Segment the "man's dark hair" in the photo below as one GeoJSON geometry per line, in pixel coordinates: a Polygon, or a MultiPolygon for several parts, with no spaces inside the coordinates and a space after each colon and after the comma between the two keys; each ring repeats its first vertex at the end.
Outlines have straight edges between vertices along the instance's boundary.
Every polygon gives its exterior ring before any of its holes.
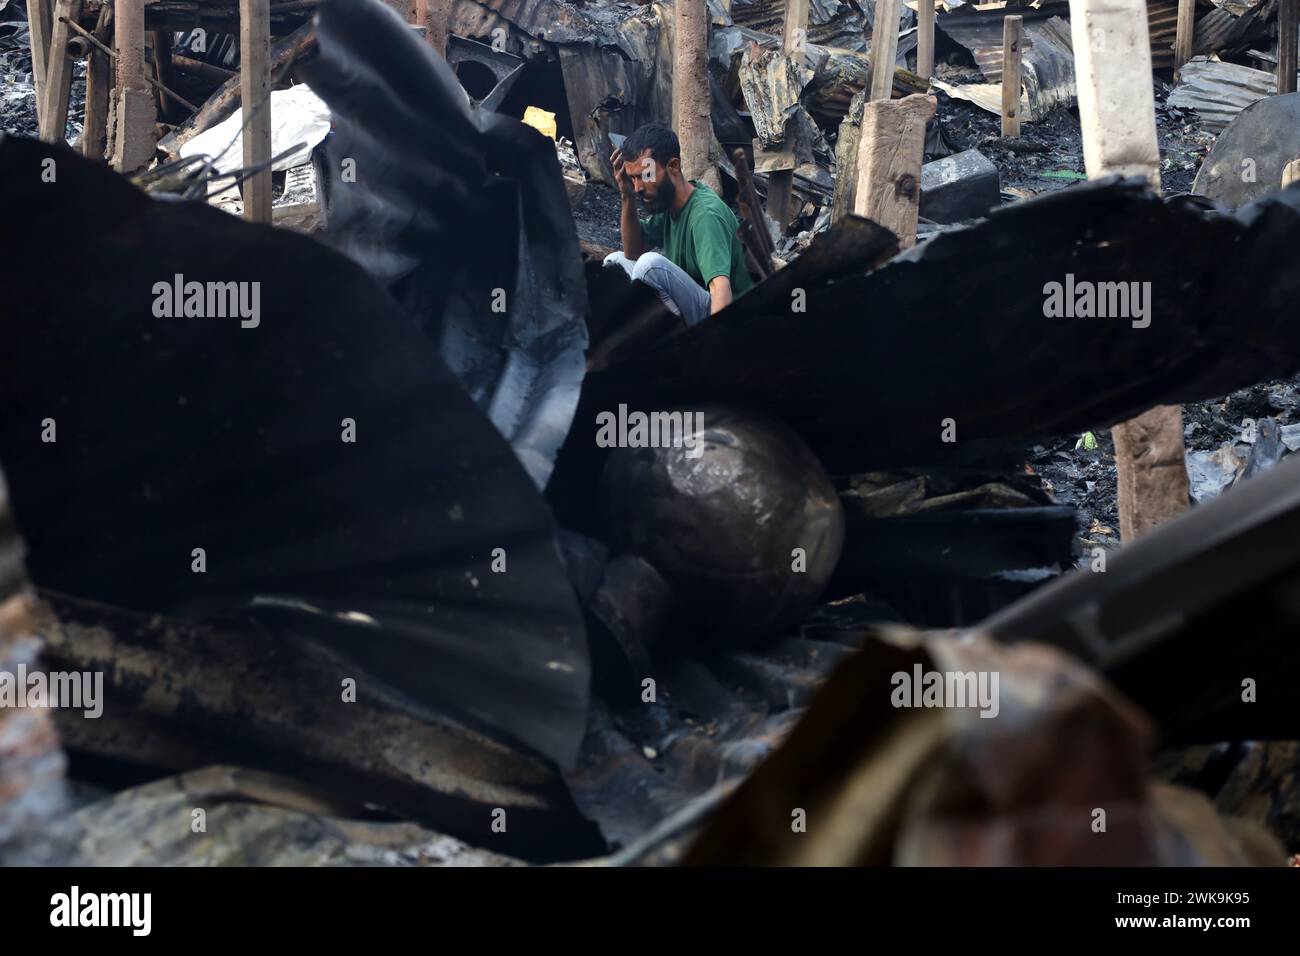
{"type": "Polygon", "coordinates": [[[665,166],[671,158],[680,158],[680,145],[678,137],[673,130],[660,123],[650,123],[641,126],[625,139],[622,149],[622,154],[625,160],[637,159],[648,148],[651,152],[651,157],[661,166],[665,166]]]}

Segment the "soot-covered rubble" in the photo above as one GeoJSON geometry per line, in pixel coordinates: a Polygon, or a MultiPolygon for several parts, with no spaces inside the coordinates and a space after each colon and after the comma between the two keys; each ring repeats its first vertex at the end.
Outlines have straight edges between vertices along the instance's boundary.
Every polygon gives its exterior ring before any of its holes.
{"type": "MultiPolygon", "coordinates": [[[[915,247],[845,205],[847,147],[862,122],[877,9],[869,0],[811,1],[802,58],[782,48],[784,3],[709,0],[710,179],[747,220],[746,244],[772,274],[723,313],[688,331],[643,287],[599,266],[620,241],[609,137],[672,118],[673,3],[459,0],[448,5],[445,58],[433,53],[410,5],[351,0],[271,6],[273,82],[311,105],[273,109],[275,231],[238,221],[237,162],[204,164],[204,133],[241,117],[236,3],[149,5],[151,75],[198,110],[159,93],[154,159],[124,176],[37,135],[27,12],[12,0],[0,8],[0,200],[17,229],[0,240],[7,304],[0,322],[0,668],[103,673],[105,719],[48,708],[0,709],[0,859],[54,864],[508,865],[522,863],[1276,864],[1300,850],[1295,720],[1271,704],[1252,711],[1227,691],[1254,674],[1285,696],[1300,680],[1288,645],[1300,339],[1292,325],[1299,280],[1275,255],[1300,237],[1300,198],[1270,186],[1236,202],[1208,202],[1197,174],[1238,116],[1213,104],[1214,56],[1267,67],[1277,3],[1197,8],[1196,60],[1174,75],[1170,3],[1148,4],[1163,198],[1132,178],[1086,182],[1066,2],[1026,8],[1025,119],[1016,138],[1001,135],[1002,9],[940,5],[932,78],[918,75],[917,13],[902,6],[891,93],[935,96],[924,161],[975,151],[996,171],[970,216],[919,219],[915,247]],[[1169,402],[1182,405],[1193,509],[1143,540],[1120,547],[1112,425],[1169,402]],[[207,319],[148,326],[154,278],[223,272],[262,288],[258,332],[207,319]],[[1124,321],[1046,318],[1044,285],[1069,272],[1073,280],[1150,282],[1154,323],[1135,334],[1124,321]],[[1000,673],[999,714],[890,706],[890,677],[916,668],[1000,673]],[[592,438],[598,414],[624,406],[698,415],[699,462],[680,448],[606,449],[592,438]],[[806,841],[764,815],[788,804],[831,824],[806,841]],[[1076,810],[1113,806],[1115,843],[1097,843],[1076,810]],[[367,454],[339,460],[339,423],[351,421],[367,454]],[[789,221],[774,221],[767,199],[788,171],[789,221]],[[75,221],[84,258],[51,258],[75,221]],[[58,188],[30,189],[49,159],[59,166],[58,188]],[[180,829],[198,803],[208,808],[206,832],[180,829]],[[495,290],[515,306],[484,317],[495,290]],[[959,420],[959,441],[940,438],[947,415],[959,420]],[[61,440],[33,442],[48,417],[61,440]],[[197,540],[209,570],[190,573],[197,540]]],[[[85,66],[72,67],[65,139],[84,148],[85,66]]],[[[86,0],[77,21],[103,37],[103,6],[86,0]]]]}

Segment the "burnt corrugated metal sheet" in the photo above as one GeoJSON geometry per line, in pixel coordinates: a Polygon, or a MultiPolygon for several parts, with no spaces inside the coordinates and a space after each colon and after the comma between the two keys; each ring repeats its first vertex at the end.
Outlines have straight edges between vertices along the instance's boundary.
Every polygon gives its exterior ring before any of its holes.
{"type": "MultiPolygon", "coordinates": [[[[950,38],[971,52],[982,73],[989,82],[1000,82],[1002,66],[1003,18],[1012,13],[1023,17],[1025,33],[1037,43],[1035,32],[1037,25],[1054,17],[1069,18],[1069,0],[1050,0],[1037,8],[1021,7],[979,10],[972,7],[963,7],[948,13],[939,12],[936,17],[936,27],[950,38]]],[[[1028,44],[1023,51],[1026,64],[1032,62],[1034,46],[1028,44]]]]}
{"type": "Polygon", "coordinates": [[[1024,32],[1029,41],[1023,48],[1022,78],[1027,93],[1031,119],[1038,119],[1058,105],[1070,105],[1075,101],[1074,66],[1068,22],[1061,17],[1068,14],[1068,3],[1058,0],[1036,9],[1019,7],[993,10],[966,8],[937,16],[938,27],[953,40],[970,50],[988,83],[1000,84],[1002,73],[1003,18],[1011,11],[1024,17],[1024,32]]]}
{"type": "Polygon", "coordinates": [[[1195,111],[1202,126],[1209,131],[1221,131],[1244,109],[1259,100],[1276,93],[1276,76],[1272,73],[1235,64],[1209,60],[1204,57],[1196,57],[1181,68],[1179,85],[1168,95],[1167,105],[1195,111]]]}
{"type": "MultiPolygon", "coordinates": [[[[869,43],[870,17],[864,13],[866,6],[844,0],[810,0],[807,39],[812,43],[866,52],[869,43]]],[[[785,0],[731,0],[731,16],[734,24],[781,37],[783,31],[785,0]]]]}
{"type": "MultiPolygon", "coordinates": [[[[1011,13],[1024,17],[1025,33],[1034,38],[1033,25],[1057,16],[1068,22],[1070,13],[1068,0],[1048,0],[1037,7],[1013,7],[979,10],[967,5],[947,13],[939,13],[936,18],[937,26],[958,43],[970,50],[983,74],[991,82],[1000,82],[1002,57],[1002,18],[1011,13]]],[[[1153,69],[1172,69],[1173,58],[1172,47],[1176,30],[1177,0],[1148,0],[1148,20],[1153,69]]],[[[1032,46],[1025,49],[1025,62],[1032,62],[1032,46]]]]}
{"type": "Polygon", "coordinates": [[[1173,46],[1176,34],[1178,0],[1147,0],[1150,43],[1153,71],[1173,70],[1173,46]]]}
{"type": "Polygon", "coordinates": [[[662,408],[709,400],[746,402],[780,417],[794,427],[833,474],[904,464],[954,463],[960,456],[1007,446],[1021,447],[1035,435],[1069,433],[1124,419],[1155,404],[1199,400],[1300,369],[1300,340],[1291,303],[1300,297],[1300,271],[1274,269],[1277,249],[1300,238],[1300,193],[1294,190],[1265,198],[1236,216],[1210,215],[1191,201],[1163,201],[1134,184],[1111,179],[1088,183],[1002,208],[978,226],[943,233],[871,273],[846,251],[821,257],[819,247],[840,242],[839,225],[817,238],[804,254],[715,317],[620,365],[588,376],[573,429],[557,464],[557,479],[569,455],[591,444],[596,410],[612,408],[662,408]],[[1076,280],[1149,283],[1151,324],[1138,336],[1127,319],[1045,318],[1045,285],[1076,280]],[[955,415],[962,441],[942,443],[940,421],[955,415]],[[806,290],[807,314],[790,314],[791,289],[806,290]]]}

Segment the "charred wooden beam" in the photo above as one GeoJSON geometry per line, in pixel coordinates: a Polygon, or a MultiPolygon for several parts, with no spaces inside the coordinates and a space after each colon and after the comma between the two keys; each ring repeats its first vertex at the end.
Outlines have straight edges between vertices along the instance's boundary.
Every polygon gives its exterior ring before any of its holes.
{"type": "Polygon", "coordinates": [[[766,224],[750,170],[743,149],[737,148],[732,155],[734,168],[736,172],[743,201],[750,214],[750,220],[753,225],[753,239],[757,244],[756,257],[768,264],[765,273],[771,274],[771,257],[774,252],[774,245],[766,224]]]}
{"type": "Polygon", "coordinates": [[[178,70],[222,83],[238,75],[236,71],[229,70],[219,66],[174,53],[172,59],[173,64],[178,70]]]}

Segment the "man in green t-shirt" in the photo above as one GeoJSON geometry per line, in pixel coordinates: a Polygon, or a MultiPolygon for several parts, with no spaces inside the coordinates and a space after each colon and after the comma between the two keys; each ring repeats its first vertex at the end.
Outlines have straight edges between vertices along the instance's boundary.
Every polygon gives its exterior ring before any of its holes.
{"type": "Polygon", "coordinates": [[[746,267],[735,215],[717,193],[699,181],[685,181],[681,171],[680,146],[676,133],[661,124],[648,124],[636,129],[610,157],[622,199],[620,227],[623,250],[605,257],[605,266],[621,266],[630,276],[653,287],[667,307],[691,326],[721,309],[754,286],[746,267]],[[637,199],[649,217],[639,218],[636,209],[637,199]],[[663,249],[663,254],[650,251],[653,246],[663,249]]]}

